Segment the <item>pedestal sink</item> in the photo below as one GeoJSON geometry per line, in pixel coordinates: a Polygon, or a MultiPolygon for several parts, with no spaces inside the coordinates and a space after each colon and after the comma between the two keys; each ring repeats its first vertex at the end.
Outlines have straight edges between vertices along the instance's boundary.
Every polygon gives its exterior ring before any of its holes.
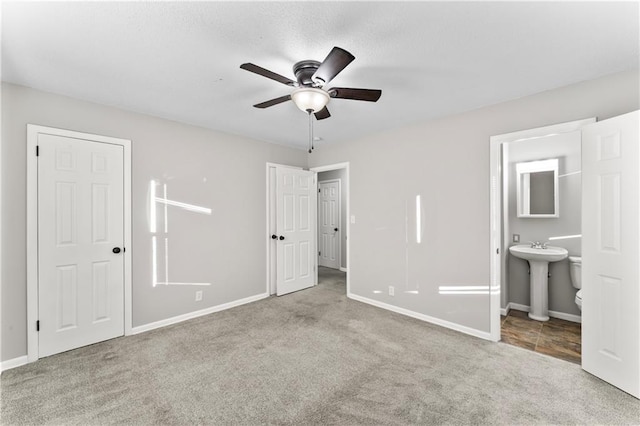
{"type": "Polygon", "coordinates": [[[548,266],[549,262],[555,262],[565,259],[568,255],[568,251],[562,247],[547,246],[544,248],[540,246],[533,247],[529,245],[516,245],[509,248],[510,253],[514,256],[528,261],[530,266],[530,294],[531,296],[529,317],[534,320],[545,321],[549,321],[548,310],[548,266]]]}

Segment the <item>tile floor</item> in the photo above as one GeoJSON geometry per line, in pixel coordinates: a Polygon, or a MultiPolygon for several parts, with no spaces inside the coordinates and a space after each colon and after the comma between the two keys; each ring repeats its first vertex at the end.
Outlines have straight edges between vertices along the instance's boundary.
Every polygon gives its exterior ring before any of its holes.
{"type": "Polygon", "coordinates": [[[503,342],[579,364],[581,363],[581,324],[553,318],[546,322],[541,322],[529,319],[527,313],[511,309],[506,317],[502,316],[501,338],[503,342]]]}

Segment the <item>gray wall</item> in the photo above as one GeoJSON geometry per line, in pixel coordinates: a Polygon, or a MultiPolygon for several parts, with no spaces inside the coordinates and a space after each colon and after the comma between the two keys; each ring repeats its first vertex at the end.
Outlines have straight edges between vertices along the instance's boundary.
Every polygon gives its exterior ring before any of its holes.
{"type": "MultiPolygon", "coordinates": [[[[639,74],[635,70],[460,114],[405,127],[345,143],[321,147],[307,158],[304,152],[55,95],[2,83],[2,91],[2,361],[26,355],[26,148],[26,123],[31,123],[124,138],[133,139],[133,289],[134,326],[140,325],[265,292],[265,161],[311,167],[350,161],[350,205],[357,222],[351,226],[351,291],[355,294],[489,333],[489,298],[486,294],[448,295],[439,293],[439,285],[489,285],[489,136],[589,117],[610,118],[639,108],[639,74]],[[194,289],[175,287],[152,288],[147,209],[148,186],[151,179],[170,183],[170,198],[213,208],[213,216],[198,218],[198,226],[212,227],[189,248],[198,255],[198,280],[210,281],[203,302],[194,303],[194,289]],[[421,195],[422,231],[420,244],[416,240],[416,195],[421,195]],[[396,286],[395,296],[387,296],[388,285],[396,286]]],[[[198,237],[186,220],[178,219],[171,229],[198,237]]],[[[191,262],[186,253],[176,253],[175,263],[191,262]]]]}
{"type": "Polygon", "coordinates": [[[305,166],[307,161],[305,152],[104,106],[3,83],[2,88],[2,328],[2,361],[26,355],[26,124],[30,123],[128,139],[132,139],[133,311],[133,327],[138,326],[243,298],[264,293],[266,288],[265,237],[265,162],[305,166]],[[170,199],[211,208],[212,216],[200,215],[169,207],[170,273],[171,281],[210,282],[210,287],[174,286],[152,286],[151,235],[149,231],[148,210],[149,183],[152,179],[168,185],[168,195],[170,199]],[[195,290],[204,290],[203,302],[195,302],[195,290]]]}
{"type": "Polygon", "coordinates": [[[347,253],[346,242],[348,237],[346,233],[347,227],[347,192],[348,184],[346,174],[346,169],[340,169],[318,173],[318,182],[327,180],[340,179],[341,183],[340,191],[341,197],[341,268],[347,268],[347,253]]]}
{"type": "MultiPolygon", "coordinates": [[[[432,121],[420,123],[345,143],[318,148],[308,159],[312,167],[348,161],[350,165],[351,214],[356,216],[356,223],[351,225],[349,270],[352,293],[419,313],[455,323],[488,333],[490,329],[488,294],[440,294],[439,286],[488,285],[490,279],[489,174],[489,140],[491,136],[594,116],[604,120],[639,108],[639,76],[637,71],[617,74],[432,121]],[[415,241],[415,195],[421,195],[424,226],[421,245],[415,241]],[[396,285],[396,296],[388,296],[388,285],[396,285]]],[[[384,94],[379,102],[385,102],[384,94]]]]}
{"type": "MultiPolygon", "coordinates": [[[[581,234],[581,174],[570,174],[581,171],[581,138],[578,131],[570,134],[558,135],[517,142],[508,143],[508,157],[509,187],[505,194],[508,198],[509,241],[512,234],[519,234],[521,243],[529,241],[547,241],[549,237],[581,234]],[[559,162],[558,194],[559,198],[559,218],[517,218],[516,163],[547,159],[558,158],[559,162]]],[[[549,264],[549,309],[558,312],[580,315],[580,311],[574,302],[576,290],[570,282],[568,258],[562,261],[549,264]]],[[[507,260],[508,271],[507,278],[509,301],[530,306],[530,291],[528,269],[528,262],[508,255],[507,260]]],[[[581,239],[554,240],[550,245],[565,247],[571,255],[581,255],[581,239]]]]}

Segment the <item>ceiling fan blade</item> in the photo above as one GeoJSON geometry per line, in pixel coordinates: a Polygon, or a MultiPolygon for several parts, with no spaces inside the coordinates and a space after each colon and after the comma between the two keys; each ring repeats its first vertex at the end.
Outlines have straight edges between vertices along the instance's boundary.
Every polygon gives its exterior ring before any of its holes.
{"type": "Polygon", "coordinates": [[[377,89],[368,89],[346,88],[339,88],[335,87],[328,90],[329,93],[332,98],[337,98],[357,100],[363,101],[376,102],[381,96],[382,91],[377,89]]]}
{"type": "Polygon", "coordinates": [[[254,107],[263,109],[269,107],[291,100],[291,96],[289,95],[285,95],[287,96],[284,96],[273,99],[254,105],[254,107]]]}
{"type": "Polygon", "coordinates": [[[326,84],[338,74],[350,63],[356,58],[353,55],[345,50],[338,47],[334,47],[312,76],[313,81],[322,85],[326,84]]]}
{"type": "Polygon", "coordinates": [[[240,68],[257,74],[279,82],[286,85],[291,86],[295,86],[296,83],[292,80],[279,74],[273,72],[251,63],[245,63],[240,66],[240,68]]]}
{"type": "Polygon", "coordinates": [[[323,109],[315,113],[314,114],[317,120],[322,120],[330,117],[331,115],[329,112],[329,111],[326,106],[323,109]]]}

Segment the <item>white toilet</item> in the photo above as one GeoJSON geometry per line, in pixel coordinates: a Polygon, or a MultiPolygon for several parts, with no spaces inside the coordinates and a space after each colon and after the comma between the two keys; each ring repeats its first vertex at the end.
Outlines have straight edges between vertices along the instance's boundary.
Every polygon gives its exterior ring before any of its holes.
{"type": "Polygon", "coordinates": [[[582,288],[581,275],[581,265],[582,261],[581,257],[575,256],[569,256],[570,276],[572,284],[574,288],[578,289],[576,295],[575,302],[581,311],[582,309],[582,293],[581,286],[582,288]]]}

